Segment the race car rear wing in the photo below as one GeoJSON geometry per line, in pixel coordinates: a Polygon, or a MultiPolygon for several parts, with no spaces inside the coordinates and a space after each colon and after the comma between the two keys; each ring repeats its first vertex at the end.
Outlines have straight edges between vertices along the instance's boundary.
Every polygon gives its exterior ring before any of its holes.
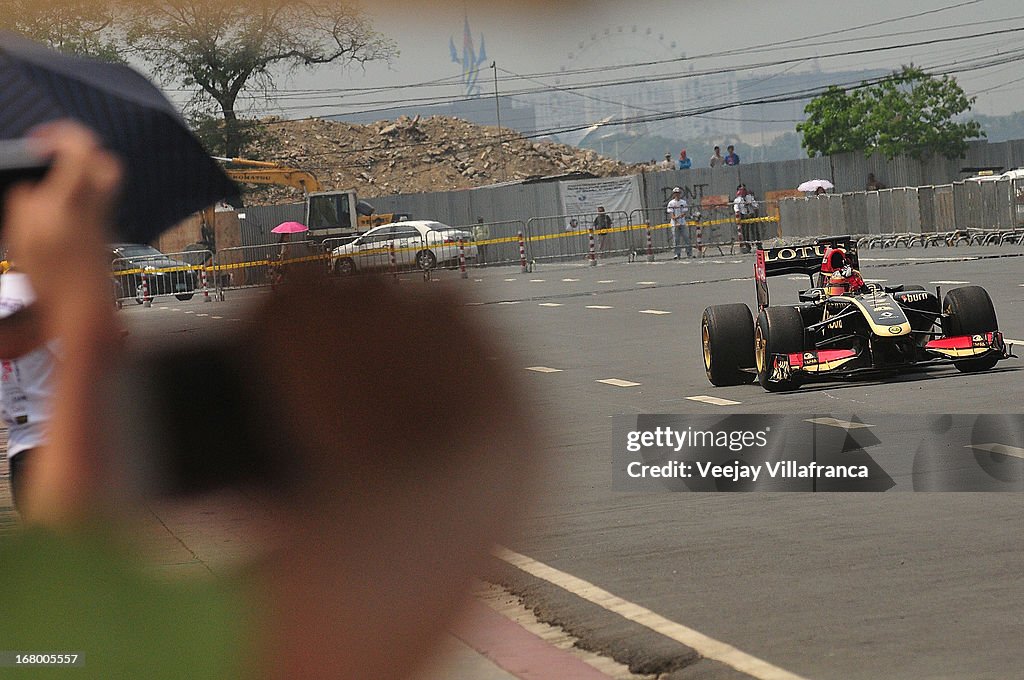
{"type": "Polygon", "coordinates": [[[810,278],[812,287],[816,285],[813,277],[820,272],[825,252],[829,248],[844,248],[853,267],[859,269],[859,259],[856,241],[847,235],[817,239],[814,243],[766,249],[757,249],[754,270],[758,309],[769,306],[768,277],[789,274],[805,274],[810,278]]]}

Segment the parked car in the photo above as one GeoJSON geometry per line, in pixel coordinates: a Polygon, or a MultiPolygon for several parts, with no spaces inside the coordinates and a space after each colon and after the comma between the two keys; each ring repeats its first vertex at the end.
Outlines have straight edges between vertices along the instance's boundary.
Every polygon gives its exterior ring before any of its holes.
{"type": "Polygon", "coordinates": [[[332,270],[339,275],[349,275],[358,271],[385,270],[392,268],[391,256],[393,248],[394,256],[394,266],[401,269],[412,267],[427,270],[440,266],[459,264],[459,243],[461,239],[467,260],[474,260],[477,256],[477,248],[471,233],[436,221],[412,220],[382,225],[372,229],[350,242],[332,249],[332,270]]]}
{"type": "Polygon", "coordinates": [[[112,270],[117,286],[116,292],[119,299],[134,297],[138,304],[145,302],[142,284],[144,273],[149,297],[172,294],[179,300],[184,301],[190,300],[194,296],[197,286],[197,272],[187,263],[173,259],[149,245],[124,243],[111,245],[112,270]]]}

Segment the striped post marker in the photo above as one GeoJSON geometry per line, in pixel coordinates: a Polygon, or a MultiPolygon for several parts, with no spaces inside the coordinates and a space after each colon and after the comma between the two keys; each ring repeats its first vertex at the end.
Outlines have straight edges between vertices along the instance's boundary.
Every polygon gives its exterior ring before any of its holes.
{"type": "Polygon", "coordinates": [[[464,241],[461,237],[459,240],[459,255],[460,277],[467,280],[468,276],[466,269],[466,261],[464,243],[464,241]]]}
{"type": "Polygon", "coordinates": [[[524,234],[521,230],[518,233],[520,257],[521,273],[527,273],[528,269],[526,257],[524,234]]]}
{"type": "Polygon", "coordinates": [[[145,307],[152,307],[152,299],[149,290],[148,278],[145,272],[143,270],[141,277],[141,282],[143,302],[145,307]]]}
{"type": "Polygon", "coordinates": [[[589,238],[589,262],[590,266],[596,266],[597,264],[595,252],[595,232],[593,226],[588,230],[589,238]]]}
{"type": "Polygon", "coordinates": [[[696,224],[696,231],[695,235],[696,247],[698,255],[699,256],[703,257],[704,253],[703,241],[702,236],[702,223],[699,218],[696,224]]]}
{"type": "Polygon", "coordinates": [[[204,298],[203,302],[206,303],[211,302],[211,298],[209,293],[208,280],[206,268],[205,266],[200,268],[200,273],[201,285],[203,293],[204,298]]]}
{"type": "Polygon", "coordinates": [[[646,233],[647,259],[649,263],[654,261],[653,245],[652,230],[649,224],[646,229],[646,233]]]}

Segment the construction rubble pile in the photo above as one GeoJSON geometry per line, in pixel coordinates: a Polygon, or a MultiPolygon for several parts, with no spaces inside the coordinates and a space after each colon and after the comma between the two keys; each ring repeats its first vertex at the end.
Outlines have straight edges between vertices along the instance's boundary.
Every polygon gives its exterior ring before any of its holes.
{"type": "MultiPolygon", "coordinates": [[[[602,177],[634,174],[645,168],[641,165],[629,165],[600,156],[596,152],[558,143],[530,141],[514,130],[494,127],[479,126],[457,118],[438,116],[403,118],[363,125],[319,119],[291,121],[270,118],[263,121],[261,139],[243,150],[246,158],[273,162],[314,173],[325,190],[354,189],[360,198],[388,195],[456,190],[539,177],[584,173],[602,177]]],[[[301,192],[285,187],[255,187],[245,186],[245,201],[251,205],[286,203],[301,200],[301,192]]]]}

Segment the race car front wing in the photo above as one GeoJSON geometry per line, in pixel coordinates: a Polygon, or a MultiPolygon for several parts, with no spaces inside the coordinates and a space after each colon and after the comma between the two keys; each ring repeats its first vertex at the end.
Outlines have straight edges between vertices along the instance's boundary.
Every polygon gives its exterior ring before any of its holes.
{"type": "MultiPolygon", "coordinates": [[[[826,374],[833,376],[844,376],[883,369],[892,366],[852,366],[860,356],[857,351],[850,349],[833,349],[829,350],[815,350],[797,353],[771,355],[769,366],[769,382],[789,381],[796,373],[810,376],[826,374]]],[[[931,358],[923,361],[907,362],[906,366],[923,366],[950,363],[970,358],[979,358],[996,353],[1001,360],[1015,356],[1009,352],[1001,332],[994,331],[981,334],[943,337],[928,341],[923,349],[931,358]]]]}

